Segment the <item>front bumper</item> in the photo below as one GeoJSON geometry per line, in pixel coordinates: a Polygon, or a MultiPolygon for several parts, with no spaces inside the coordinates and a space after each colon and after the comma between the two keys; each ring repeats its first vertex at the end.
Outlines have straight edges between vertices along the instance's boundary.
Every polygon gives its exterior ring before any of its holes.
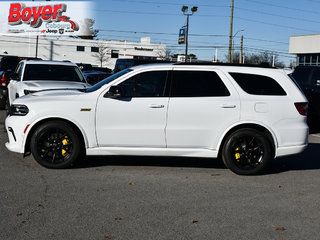
{"type": "Polygon", "coordinates": [[[24,132],[26,128],[28,125],[28,118],[25,116],[8,116],[6,119],[5,123],[5,127],[8,135],[8,140],[9,140],[5,145],[7,149],[13,152],[22,153],[24,153],[25,149],[26,134],[24,132]]]}

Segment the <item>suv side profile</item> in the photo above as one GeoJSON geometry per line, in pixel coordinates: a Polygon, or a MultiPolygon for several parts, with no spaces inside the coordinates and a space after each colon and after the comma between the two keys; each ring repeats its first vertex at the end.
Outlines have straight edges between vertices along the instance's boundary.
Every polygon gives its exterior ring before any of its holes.
{"type": "Polygon", "coordinates": [[[48,168],[65,168],[77,161],[84,153],[88,155],[118,155],[171,156],[217,158],[221,156],[225,165],[233,172],[247,175],[260,173],[274,157],[299,153],[307,147],[308,127],[306,123],[307,101],[305,97],[283,70],[257,67],[186,64],[151,64],[129,68],[115,74],[84,91],[70,90],[33,93],[16,100],[11,108],[5,123],[9,139],[6,146],[9,150],[27,155],[31,153],[39,164],[48,168]]]}

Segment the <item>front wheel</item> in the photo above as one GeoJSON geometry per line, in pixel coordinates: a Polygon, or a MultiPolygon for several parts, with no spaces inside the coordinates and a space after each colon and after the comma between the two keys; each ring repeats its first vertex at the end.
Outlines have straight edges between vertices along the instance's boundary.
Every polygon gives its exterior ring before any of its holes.
{"type": "Polygon", "coordinates": [[[222,158],[225,165],[232,171],[237,174],[244,175],[252,175],[257,174],[262,172],[270,161],[272,157],[272,152],[270,143],[264,134],[256,130],[252,129],[240,129],[231,134],[227,139],[223,147],[222,152],[222,158]]]}
{"type": "Polygon", "coordinates": [[[73,164],[81,157],[82,153],[82,142],[79,135],[77,133],[69,124],[63,121],[51,121],[43,124],[38,127],[33,134],[31,138],[31,152],[36,161],[41,165],[48,168],[58,169],[62,168],[66,168],[73,164]]]}

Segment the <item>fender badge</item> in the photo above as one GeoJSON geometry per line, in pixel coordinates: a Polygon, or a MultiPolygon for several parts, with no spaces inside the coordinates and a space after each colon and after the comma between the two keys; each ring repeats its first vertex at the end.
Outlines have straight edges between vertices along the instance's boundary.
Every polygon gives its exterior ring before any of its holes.
{"type": "Polygon", "coordinates": [[[91,111],[91,108],[81,108],[80,111],[91,111]]]}

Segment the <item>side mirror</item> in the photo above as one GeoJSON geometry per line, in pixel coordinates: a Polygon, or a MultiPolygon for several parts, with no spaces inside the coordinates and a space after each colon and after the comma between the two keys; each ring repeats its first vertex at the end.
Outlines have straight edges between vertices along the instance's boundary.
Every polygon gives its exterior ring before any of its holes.
{"type": "Polygon", "coordinates": [[[115,99],[123,97],[123,92],[121,87],[119,86],[111,86],[109,90],[104,96],[106,98],[113,98],[115,99]]]}
{"type": "Polygon", "coordinates": [[[320,86],[320,80],[316,80],[316,86],[320,86]]]}
{"type": "Polygon", "coordinates": [[[19,75],[16,73],[11,73],[9,79],[11,80],[18,81],[19,79],[19,75]]]}

